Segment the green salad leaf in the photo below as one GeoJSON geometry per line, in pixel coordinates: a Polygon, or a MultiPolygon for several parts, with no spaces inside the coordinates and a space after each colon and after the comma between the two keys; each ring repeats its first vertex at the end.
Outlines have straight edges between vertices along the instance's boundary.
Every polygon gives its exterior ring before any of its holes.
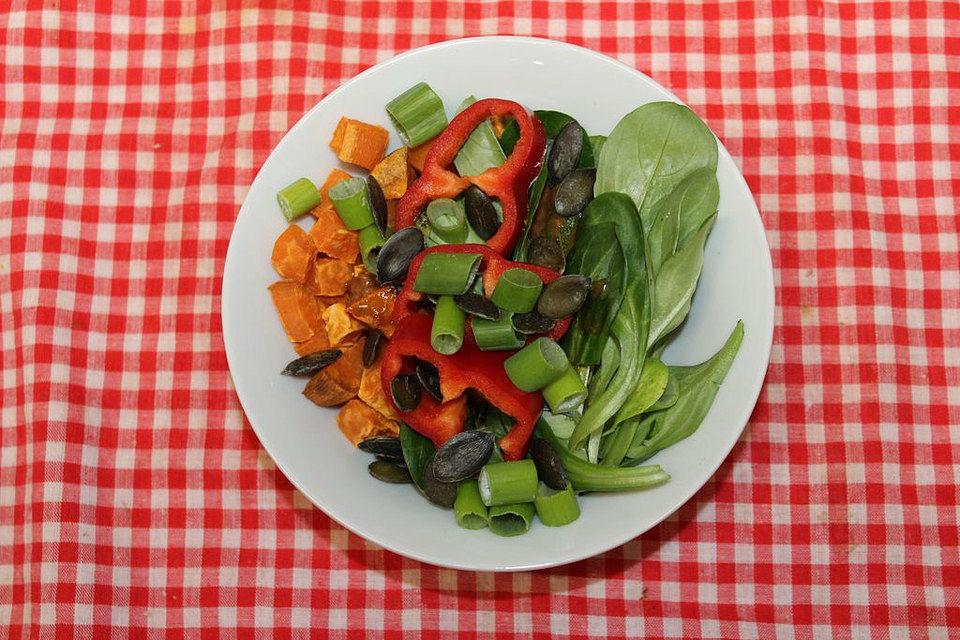
{"type": "Polygon", "coordinates": [[[670,102],[655,102],[643,105],[625,116],[615,127],[603,145],[597,163],[596,196],[608,192],[618,192],[626,194],[633,200],[643,221],[644,231],[650,230],[653,222],[653,206],[668,194],[689,175],[703,167],[716,172],[718,153],[716,139],[707,126],[686,106],[670,102]]]}
{"type": "Polygon", "coordinates": [[[414,430],[404,422],[400,422],[400,440],[402,453],[410,475],[415,485],[419,490],[423,491],[423,470],[429,458],[435,451],[433,443],[427,438],[414,430]]]}
{"type": "MultiPolygon", "coordinates": [[[[454,165],[461,176],[472,176],[479,175],[489,168],[501,166],[507,158],[499,143],[492,126],[488,119],[477,125],[458,152],[454,160],[454,165]]],[[[475,97],[470,96],[461,103],[458,109],[458,113],[477,101],[475,97]]]]}
{"type": "Polygon", "coordinates": [[[688,437],[698,428],[712,405],[717,392],[735,358],[743,339],[744,330],[742,321],[737,323],[726,342],[714,356],[699,365],[681,367],[671,366],[669,370],[671,377],[676,379],[678,394],[675,403],[667,409],[648,414],[644,417],[627,453],[627,457],[633,460],[644,460],[660,450],[688,437]]]}
{"type": "Polygon", "coordinates": [[[658,273],[663,263],[687,243],[690,238],[699,230],[707,219],[716,212],[719,198],[719,187],[714,170],[703,168],[692,173],[682,181],[666,196],[653,206],[654,219],[648,234],[650,257],[654,274],[658,273]]]}

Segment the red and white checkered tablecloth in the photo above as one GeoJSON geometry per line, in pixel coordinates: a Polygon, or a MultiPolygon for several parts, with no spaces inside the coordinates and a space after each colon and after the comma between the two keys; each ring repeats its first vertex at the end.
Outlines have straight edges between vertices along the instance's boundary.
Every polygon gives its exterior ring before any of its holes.
{"type": "Polygon", "coordinates": [[[0,17],[0,348],[0,621],[2,637],[302,636],[443,638],[600,637],[960,637],[960,264],[960,3],[943,2],[708,1],[664,4],[527,0],[501,2],[321,2],[310,11],[266,10],[259,4],[124,2],[14,2],[0,17]],[[748,429],[717,475],[687,504],[655,529],[602,556],[557,569],[511,575],[478,574],[434,568],[387,552],[344,530],[307,502],[276,469],[245,420],[228,374],[220,327],[220,278],[230,232],[247,187],[274,144],[311,105],[354,73],[405,49],[450,38],[494,33],[544,36],[595,48],[651,75],[691,105],[725,141],[759,201],[773,254],[778,294],[777,326],[766,384],[748,429]]]}

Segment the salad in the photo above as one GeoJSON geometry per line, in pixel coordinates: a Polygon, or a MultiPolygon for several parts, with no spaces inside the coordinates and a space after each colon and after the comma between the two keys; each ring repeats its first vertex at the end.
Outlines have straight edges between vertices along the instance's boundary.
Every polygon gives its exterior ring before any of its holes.
{"type": "Polygon", "coordinates": [[[290,224],[275,242],[271,262],[282,279],[269,287],[284,330],[298,355],[281,373],[308,378],[302,395],[321,407],[339,407],[338,427],[355,446],[374,455],[369,474],[380,481],[411,484],[432,503],[453,510],[458,525],[506,536],[525,533],[536,516],[546,526],[563,526],[579,518],[582,493],[649,489],[670,480],[666,470],[645,460],[697,431],[743,341],[743,323],[737,323],[718,352],[694,367],[664,364],[661,354],[688,314],[702,268],[705,244],[718,214],[717,141],[706,126],[688,107],[670,102],[647,103],[626,115],[608,135],[591,135],[571,116],[555,111],[532,111],[511,100],[466,98],[450,121],[438,95],[422,81],[388,103],[385,108],[404,145],[387,154],[388,130],[343,116],[329,140],[340,161],[359,170],[333,169],[319,188],[303,177],[278,192],[278,204],[290,224]],[[294,221],[308,214],[315,219],[308,233],[294,221]]]}

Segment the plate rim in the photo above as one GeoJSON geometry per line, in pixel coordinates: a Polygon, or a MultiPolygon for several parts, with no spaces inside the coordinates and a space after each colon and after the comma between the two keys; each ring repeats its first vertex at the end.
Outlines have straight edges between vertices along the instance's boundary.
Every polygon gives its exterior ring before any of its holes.
{"type": "Polygon", "coordinates": [[[763,389],[772,351],[776,322],[776,307],[777,291],[769,239],[756,199],[740,168],[715,131],[711,130],[718,142],[718,154],[731,162],[740,185],[751,197],[753,209],[745,213],[753,215],[760,227],[765,268],[763,278],[771,293],[769,304],[763,311],[768,320],[769,329],[761,344],[768,345],[762,352],[762,366],[758,366],[750,382],[755,388],[751,402],[744,404],[745,414],[739,420],[743,425],[730,431],[729,441],[722,446],[723,452],[700,484],[673,502],[671,507],[647,527],[637,531],[630,531],[602,544],[603,548],[571,553],[557,559],[522,565],[479,569],[466,563],[442,562],[418,552],[400,549],[394,544],[371,538],[358,530],[360,526],[341,514],[334,515],[309,494],[265,445],[261,432],[251,419],[233,374],[235,360],[228,345],[237,343],[230,336],[233,332],[227,309],[229,305],[228,283],[232,280],[228,266],[237,245],[234,239],[251,193],[284,140],[299,129],[318,110],[334,97],[347,90],[361,79],[403,59],[430,51],[471,43],[496,42],[530,43],[567,49],[617,66],[659,90],[678,103],[688,106],[666,87],[641,71],[615,58],[582,46],[545,37],[492,35],[450,39],[407,50],[374,64],[343,82],[306,111],[274,146],[259,168],[245,195],[235,219],[225,257],[221,285],[221,328],[229,377],[246,419],[256,435],[260,446],[293,487],[313,505],[337,523],[363,539],[396,554],[438,567],[469,571],[515,572],[536,570],[566,565],[606,553],[657,527],[706,486],[727,459],[746,429],[763,389]]]}

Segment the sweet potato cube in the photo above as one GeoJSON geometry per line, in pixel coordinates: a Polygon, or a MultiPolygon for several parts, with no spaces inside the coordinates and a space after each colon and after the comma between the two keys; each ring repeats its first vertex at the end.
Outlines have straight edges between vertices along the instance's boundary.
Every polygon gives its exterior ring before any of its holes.
{"type": "Polygon", "coordinates": [[[406,192],[408,185],[408,167],[407,163],[408,147],[400,147],[387,156],[372,169],[371,174],[378,182],[387,200],[398,199],[406,192]]]}
{"type": "Polygon", "coordinates": [[[389,138],[389,132],[382,127],[347,118],[341,118],[331,140],[330,145],[337,153],[339,160],[371,170],[382,160],[389,138]]]}
{"type": "Polygon", "coordinates": [[[425,159],[436,138],[436,136],[416,147],[409,149],[409,151],[407,159],[410,166],[414,168],[417,172],[422,173],[423,171],[425,159]]]}
{"type": "Polygon", "coordinates": [[[359,400],[351,400],[340,411],[337,417],[338,426],[343,434],[356,446],[365,439],[375,436],[386,435],[395,436],[399,434],[399,425],[396,421],[390,420],[365,403],[359,400]]]}
{"type": "Polygon", "coordinates": [[[340,259],[350,263],[355,263],[359,254],[359,247],[358,234],[346,228],[336,212],[332,208],[318,213],[316,222],[309,233],[319,252],[327,256],[340,259]]]}
{"type": "Polygon", "coordinates": [[[364,324],[349,314],[344,303],[339,302],[329,306],[321,312],[321,317],[326,329],[329,341],[332,346],[337,346],[367,327],[364,324]]]}
{"type": "Polygon", "coordinates": [[[302,284],[310,273],[317,250],[312,238],[296,224],[291,224],[277,239],[273,248],[271,260],[273,266],[280,276],[289,280],[302,284]]]}
{"type": "Polygon", "coordinates": [[[329,340],[324,326],[321,326],[310,339],[300,342],[294,344],[294,348],[301,357],[312,353],[330,348],[329,340]]]}
{"type": "Polygon", "coordinates": [[[314,263],[313,276],[310,286],[316,296],[342,296],[346,291],[348,282],[352,277],[352,265],[342,260],[330,258],[317,258],[314,263]]]}
{"type": "Polygon", "coordinates": [[[306,290],[301,284],[286,280],[274,283],[268,288],[280,316],[281,322],[287,335],[291,342],[301,342],[311,339],[321,326],[318,304],[312,293],[306,290]]]}
{"type": "Polygon", "coordinates": [[[379,329],[388,337],[392,336],[394,328],[392,320],[396,296],[395,288],[387,286],[376,289],[353,303],[346,309],[349,314],[369,327],[379,329]]]}
{"type": "Polygon", "coordinates": [[[384,393],[380,376],[380,362],[379,360],[371,366],[365,369],[362,374],[360,386],[358,392],[358,398],[373,408],[385,417],[396,420],[400,419],[399,415],[384,393]]]}

